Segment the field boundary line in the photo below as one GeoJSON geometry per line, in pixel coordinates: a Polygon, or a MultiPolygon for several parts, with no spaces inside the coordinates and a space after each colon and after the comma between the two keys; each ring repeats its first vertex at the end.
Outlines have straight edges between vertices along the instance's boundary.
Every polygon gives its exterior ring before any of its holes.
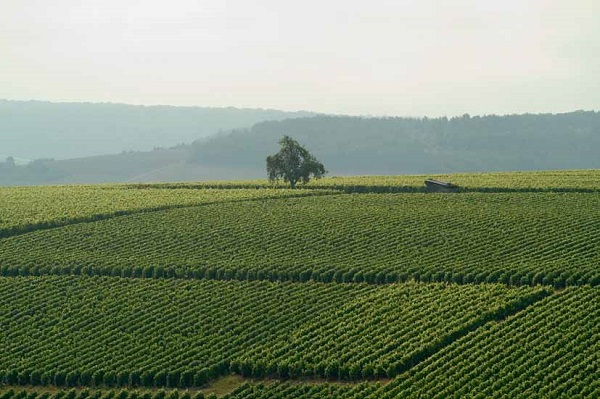
{"type": "Polygon", "coordinates": [[[310,271],[302,271],[294,273],[285,272],[281,273],[271,270],[260,270],[254,271],[243,268],[232,269],[206,266],[196,269],[183,269],[160,265],[147,265],[140,269],[110,265],[102,265],[82,266],[75,263],[67,263],[60,266],[43,268],[33,267],[25,264],[0,266],[0,277],[9,278],[19,276],[51,276],[60,275],[83,276],[100,276],[120,278],[143,279],[211,280],[218,281],[262,281],[277,282],[333,284],[365,284],[371,286],[383,286],[393,284],[402,284],[408,282],[415,282],[423,284],[436,283],[449,284],[462,286],[473,285],[500,284],[509,287],[547,287],[557,292],[567,287],[598,286],[595,282],[584,282],[570,285],[533,283],[523,284],[494,280],[484,281],[459,281],[443,279],[421,279],[409,275],[405,278],[379,279],[372,281],[364,280],[358,281],[341,279],[335,276],[324,278],[315,279],[310,271]]]}

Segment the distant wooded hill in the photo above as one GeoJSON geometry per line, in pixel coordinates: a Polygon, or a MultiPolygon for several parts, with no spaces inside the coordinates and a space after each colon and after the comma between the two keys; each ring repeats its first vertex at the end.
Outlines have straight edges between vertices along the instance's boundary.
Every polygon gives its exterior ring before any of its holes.
{"type": "Polygon", "coordinates": [[[285,112],[276,110],[163,106],[142,106],[107,103],[58,103],[35,101],[24,102],[0,100],[0,155],[3,160],[10,155],[18,160],[46,158],[64,159],[116,153],[124,151],[149,151],[156,147],[171,147],[181,143],[189,143],[197,139],[225,130],[249,127],[260,121],[315,115],[308,112],[285,112]]]}
{"type": "Polygon", "coordinates": [[[600,169],[600,113],[591,111],[578,111],[564,114],[537,114],[472,117],[467,115],[453,118],[368,118],[337,116],[318,116],[257,123],[249,129],[238,129],[195,141],[191,144],[174,149],[132,153],[54,162],[45,161],[25,167],[13,166],[11,173],[6,172],[7,168],[0,169],[0,184],[30,184],[79,182],[170,181],[259,178],[265,177],[265,157],[279,150],[277,142],[284,134],[293,137],[310,150],[333,175],[440,173],[474,171],[575,169],[600,169]],[[26,168],[35,169],[36,173],[26,173],[26,168]]]}
{"type": "Polygon", "coordinates": [[[600,167],[600,112],[580,112],[554,115],[550,114],[471,117],[467,115],[454,118],[368,118],[327,116],[258,123],[248,131],[241,131],[197,141],[192,144],[190,159],[199,165],[224,166],[255,170],[257,175],[264,174],[265,157],[278,149],[277,140],[284,134],[291,136],[307,147],[334,174],[392,174],[476,171],[554,169],[600,167]]]}

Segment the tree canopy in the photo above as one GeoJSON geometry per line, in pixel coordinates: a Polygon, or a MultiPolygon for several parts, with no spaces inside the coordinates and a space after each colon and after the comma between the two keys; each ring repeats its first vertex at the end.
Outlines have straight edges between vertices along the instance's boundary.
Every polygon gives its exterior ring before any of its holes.
{"type": "Polygon", "coordinates": [[[322,164],[307,150],[296,141],[289,136],[285,135],[279,142],[281,147],[279,153],[266,157],[268,179],[273,182],[281,178],[293,188],[295,187],[298,182],[308,183],[312,174],[316,178],[322,178],[327,172],[322,164]]]}

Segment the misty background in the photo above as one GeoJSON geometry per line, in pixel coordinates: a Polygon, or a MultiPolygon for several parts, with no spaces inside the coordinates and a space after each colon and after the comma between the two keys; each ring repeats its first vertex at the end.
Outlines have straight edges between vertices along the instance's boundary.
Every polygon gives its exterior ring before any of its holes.
{"type": "Polygon", "coordinates": [[[142,182],[266,178],[265,158],[278,151],[278,140],[286,133],[307,147],[325,166],[332,175],[448,173],[454,172],[600,168],[600,112],[582,111],[559,114],[540,114],[472,116],[468,114],[449,118],[361,117],[252,109],[177,107],[148,107],[114,104],[91,104],[0,101],[0,131],[3,139],[0,152],[11,158],[0,163],[0,185],[13,185],[116,182],[142,182]],[[23,161],[33,157],[34,161],[23,161]]]}
{"type": "Polygon", "coordinates": [[[264,157],[277,150],[277,140],[286,133],[304,144],[334,174],[387,174],[538,169],[598,168],[600,93],[600,2],[593,0],[528,0],[482,1],[400,0],[346,1],[236,0],[102,0],[3,0],[0,6],[0,184],[53,184],[79,182],[155,181],[225,179],[264,177],[264,157]]]}
{"type": "Polygon", "coordinates": [[[600,2],[593,0],[514,0],[492,1],[470,0],[328,0],[260,0],[126,0],[2,0],[0,10],[0,98],[16,100],[42,100],[68,102],[108,102],[154,105],[162,104],[314,111],[327,114],[407,116],[440,116],[564,112],[600,108],[600,23],[600,2]]]}
{"type": "Polygon", "coordinates": [[[121,104],[57,103],[35,101],[21,102],[0,100],[0,157],[11,155],[25,161],[45,158],[60,159],[75,158],[116,153],[124,151],[147,151],[160,147],[169,147],[203,138],[222,130],[247,127],[264,120],[277,120],[299,116],[315,115],[308,112],[286,112],[274,110],[222,108],[157,106],[138,106],[121,104]]]}

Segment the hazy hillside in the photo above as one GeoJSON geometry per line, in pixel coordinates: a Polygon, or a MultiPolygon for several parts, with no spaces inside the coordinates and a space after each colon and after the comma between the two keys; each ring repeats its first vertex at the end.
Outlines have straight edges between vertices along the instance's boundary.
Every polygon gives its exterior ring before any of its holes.
{"type": "Polygon", "coordinates": [[[154,182],[187,181],[225,179],[235,176],[240,179],[263,177],[263,172],[254,170],[246,170],[236,167],[208,166],[188,162],[189,156],[189,146],[180,146],[172,149],[163,149],[146,152],[128,152],[116,154],[61,160],[38,160],[25,165],[10,166],[0,160],[0,186],[41,185],[50,184],[89,183],[120,182],[154,182]]]}
{"type": "Polygon", "coordinates": [[[600,169],[600,113],[579,111],[565,114],[523,115],[444,118],[365,118],[341,116],[320,116],[261,122],[248,129],[238,129],[220,133],[176,148],[141,152],[131,152],[58,161],[39,161],[27,166],[10,166],[6,163],[0,163],[0,184],[11,185],[56,183],[135,182],[265,178],[265,157],[277,151],[277,141],[285,134],[292,136],[305,146],[323,163],[332,175],[441,173],[457,172],[567,169],[600,169]]]}
{"type": "Polygon", "coordinates": [[[115,153],[123,151],[148,151],[156,147],[169,147],[182,143],[188,143],[199,138],[224,130],[251,126],[260,121],[281,119],[298,116],[309,116],[309,112],[291,113],[275,110],[161,106],[142,106],[106,103],[57,103],[34,101],[23,102],[0,100],[0,158],[12,156],[20,160],[46,158],[65,159],[115,153]]]}
{"type": "Polygon", "coordinates": [[[575,112],[565,114],[522,115],[444,118],[364,118],[327,116],[258,123],[248,132],[234,132],[228,135],[198,141],[193,144],[192,159],[202,165],[227,165],[263,173],[265,156],[277,150],[277,140],[284,134],[290,135],[306,146],[334,174],[386,174],[427,173],[465,171],[528,170],[536,169],[600,168],[600,112],[575,112]]]}

